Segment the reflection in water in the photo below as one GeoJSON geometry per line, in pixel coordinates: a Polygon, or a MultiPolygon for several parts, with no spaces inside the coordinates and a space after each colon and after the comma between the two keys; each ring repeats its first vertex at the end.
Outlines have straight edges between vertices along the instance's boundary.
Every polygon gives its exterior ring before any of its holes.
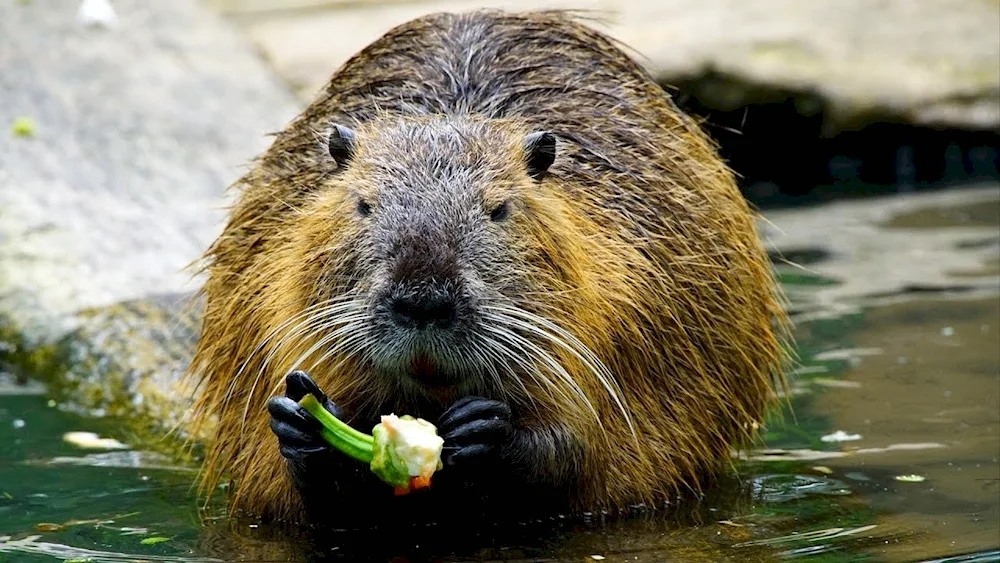
{"type": "Polygon", "coordinates": [[[806,498],[812,495],[824,495],[839,496],[850,495],[852,491],[845,483],[831,478],[806,475],[786,474],[766,474],[753,477],[755,496],[761,501],[774,503],[806,498]]]}
{"type": "Polygon", "coordinates": [[[222,563],[222,560],[213,558],[132,554],[77,548],[61,544],[43,541],[41,535],[34,535],[15,540],[11,539],[1,544],[0,553],[6,552],[27,555],[31,554],[70,561],[76,563],[134,563],[138,561],[153,563],[222,563]]]}
{"type": "Polygon", "coordinates": [[[884,349],[882,354],[865,358],[846,373],[843,378],[860,383],[860,387],[830,389],[816,406],[817,414],[829,416],[835,425],[857,431],[866,437],[855,444],[859,455],[828,460],[834,472],[860,470],[872,480],[857,488],[871,507],[886,514],[883,519],[892,526],[922,533],[924,539],[886,548],[886,552],[903,558],[952,554],[1000,544],[1000,463],[1000,383],[1000,357],[999,334],[1000,304],[996,298],[964,300],[927,297],[919,301],[903,302],[871,309],[865,316],[865,324],[851,338],[884,349]],[[933,448],[889,448],[912,438],[940,445],[933,448]],[[874,455],[863,453],[866,449],[883,451],[874,455]],[[899,478],[913,475],[921,479],[899,478]]]}
{"type": "Polygon", "coordinates": [[[716,561],[843,560],[973,562],[1000,560],[1000,293],[999,249],[1000,192],[993,187],[778,213],[771,219],[784,234],[770,233],[779,254],[794,264],[778,266],[798,325],[796,336],[801,363],[792,375],[788,409],[771,418],[762,445],[737,457],[738,474],[725,477],[702,497],[680,498],[669,512],[637,512],[626,519],[600,514],[496,526],[414,525],[405,528],[312,534],[226,518],[217,507],[198,511],[191,486],[194,468],[177,466],[168,459],[139,451],[86,451],[62,440],[67,431],[87,431],[131,443],[111,419],[86,419],[50,405],[36,388],[26,394],[0,375],[0,561],[48,562],[81,559],[97,562],[319,561],[338,560],[426,561],[594,561],[716,561]]]}

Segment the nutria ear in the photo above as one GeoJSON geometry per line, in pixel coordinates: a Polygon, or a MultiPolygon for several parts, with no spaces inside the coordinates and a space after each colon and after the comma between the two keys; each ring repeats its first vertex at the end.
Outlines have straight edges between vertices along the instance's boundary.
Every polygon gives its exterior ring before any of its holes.
{"type": "Polygon", "coordinates": [[[547,131],[539,131],[527,135],[525,139],[527,158],[528,172],[531,177],[537,180],[542,179],[551,165],[553,164],[556,154],[556,140],[554,135],[547,131]]]}
{"type": "Polygon", "coordinates": [[[328,139],[328,151],[337,163],[338,168],[345,166],[353,155],[355,142],[355,134],[353,130],[344,126],[338,124],[334,124],[328,139]]]}

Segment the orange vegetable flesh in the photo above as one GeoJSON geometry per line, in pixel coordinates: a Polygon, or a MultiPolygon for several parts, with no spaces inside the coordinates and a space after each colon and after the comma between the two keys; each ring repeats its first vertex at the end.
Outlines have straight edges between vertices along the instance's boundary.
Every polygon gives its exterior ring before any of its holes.
{"type": "Polygon", "coordinates": [[[415,490],[430,488],[431,484],[431,476],[417,476],[415,477],[411,477],[410,482],[408,487],[394,487],[394,494],[397,496],[403,496],[415,490]]]}

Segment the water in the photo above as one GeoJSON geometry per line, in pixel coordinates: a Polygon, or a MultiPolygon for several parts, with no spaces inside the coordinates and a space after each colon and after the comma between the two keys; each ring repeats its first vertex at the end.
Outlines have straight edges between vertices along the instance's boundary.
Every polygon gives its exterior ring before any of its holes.
{"type": "Polygon", "coordinates": [[[853,203],[843,207],[776,213],[772,218],[785,232],[784,256],[802,267],[779,267],[793,305],[801,364],[792,378],[790,405],[768,425],[765,444],[738,463],[739,470],[699,502],[688,499],[676,513],[612,520],[596,515],[473,531],[422,527],[393,538],[367,533],[329,533],[319,540],[224,517],[218,509],[200,510],[191,488],[196,471],[143,452],[140,443],[127,450],[85,450],[64,440],[66,431],[88,431],[129,444],[134,440],[111,418],[84,418],[53,403],[43,389],[0,381],[0,562],[255,561],[373,560],[378,561],[606,561],[912,561],[971,562],[1000,561],[1000,234],[1000,191],[991,190],[853,203]]]}

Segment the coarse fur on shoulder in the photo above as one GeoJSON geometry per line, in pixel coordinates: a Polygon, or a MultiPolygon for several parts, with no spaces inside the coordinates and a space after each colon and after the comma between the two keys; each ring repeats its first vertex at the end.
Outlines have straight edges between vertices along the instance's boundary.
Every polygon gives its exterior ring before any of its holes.
{"type": "MultiPolygon", "coordinates": [[[[214,427],[202,480],[205,493],[230,476],[232,507],[270,518],[302,520],[302,506],[269,430],[265,401],[280,388],[283,376],[309,357],[317,384],[349,412],[372,413],[415,405],[409,396],[374,375],[350,348],[327,352],[329,336],[308,323],[317,307],[357,298],[372,267],[370,233],[347,212],[359,206],[348,186],[377,199],[373,177],[384,186],[428,181],[411,159],[434,160],[437,171],[460,166],[476,168],[493,188],[513,193],[523,212],[510,222],[494,270],[480,274],[522,321],[554,333],[571,347],[533,341],[567,376],[546,381],[525,377],[486,391],[501,395],[534,422],[568,429],[586,444],[581,457],[564,461],[583,477],[569,506],[588,509],[641,503],[656,505],[726,464],[732,449],[753,439],[782,379],[788,330],[782,301],[750,209],[708,137],[674,105],[662,88],[613,40],[561,11],[514,13],[482,9],[468,13],[427,15],[394,28],[343,64],[316,100],[285,128],[237,186],[240,195],[223,233],[206,253],[206,315],[190,374],[201,384],[194,418],[214,427]],[[544,179],[528,186],[508,164],[524,156],[518,140],[531,131],[550,131],[558,141],[558,156],[544,179]],[[355,162],[345,169],[331,160],[328,141],[333,123],[352,127],[360,140],[355,162]]],[[[545,363],[540,353],[525,360],[545,363]]]]}

